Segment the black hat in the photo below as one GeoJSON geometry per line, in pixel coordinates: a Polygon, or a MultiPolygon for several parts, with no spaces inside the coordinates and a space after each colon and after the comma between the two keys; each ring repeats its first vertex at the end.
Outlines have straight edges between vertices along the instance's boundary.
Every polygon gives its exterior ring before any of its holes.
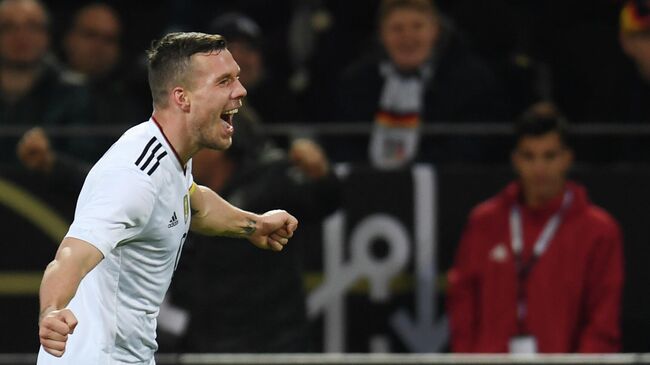
{"type": "Polygon", "coordinates": [[[219,34],[225,37],[227,41],[243,41],[256,48],[260,48],[262,37],[261,30],[257,23],[249,17],[243,14],[235,12],[228,12],[217,17],[209,24],[209,33],[219,34]]]}

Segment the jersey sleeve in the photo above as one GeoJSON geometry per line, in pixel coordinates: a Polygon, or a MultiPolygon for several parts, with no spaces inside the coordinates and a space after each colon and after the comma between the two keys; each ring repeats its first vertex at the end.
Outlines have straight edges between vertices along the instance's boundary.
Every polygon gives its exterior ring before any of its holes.
{"type": "Polygon", "coordinates": [[[88,179],[82,189],[77,204],[74,220],[66,236],[84,240],[99,249],[105,257],[118,245],[126,243],[142,232],[150,219],[156,199],[156,193],[153,184],[148,176],[134,169],[123,169],[107,170],[88,179]]]}

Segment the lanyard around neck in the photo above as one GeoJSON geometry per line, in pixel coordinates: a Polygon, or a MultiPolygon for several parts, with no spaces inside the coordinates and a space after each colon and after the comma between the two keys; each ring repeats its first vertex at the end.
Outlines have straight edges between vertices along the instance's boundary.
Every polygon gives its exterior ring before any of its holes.
{"type": "Polygon", "coordinates": [[[566,190],[564,194],[562,204],[559,210],[548,220],[536,242],[535,243],[531,259],[524,265],[522,257],[523,245],[523,232],[520,208],[518,204],[513,204],[510,215],[511,242],[517,270],[517,318],[518,332],[520,335],[526,333],[525,326],[525,319],[527,315],[527,296],[525,290],[525,282],[527,281],[528,275],[540,256],[545,252],[556,233],[562,221],[564,214],[573,201],[573,195],[570,190],[566,190]]]}
{"type": "MultiPolygon", "coordinates": [[[[562,204],[559,210],[548,220],[534,246],[533,254],[533,258],[537,259],[545,252],[561,223],[565,212],[570,205],[573,199],[573,193],[568,189],[564,194],[562,204]]],[[[522,225],[521,210],[519,204],[513,204],[510,214],[511,243],[514,255],[519,259],[523,250],[523,230],[522,225]]]]}

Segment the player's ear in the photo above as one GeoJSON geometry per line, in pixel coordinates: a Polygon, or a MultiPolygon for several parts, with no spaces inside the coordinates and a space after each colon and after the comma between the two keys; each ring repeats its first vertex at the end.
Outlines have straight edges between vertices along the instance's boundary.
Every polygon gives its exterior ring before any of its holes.
{"type": "Polygon", "coordinates": [[[183,112],[189,112],[190,108],[190,99],[186,89],[179,86],[173,89],[171,95],[173,104],[180,108],[183,112]]]}

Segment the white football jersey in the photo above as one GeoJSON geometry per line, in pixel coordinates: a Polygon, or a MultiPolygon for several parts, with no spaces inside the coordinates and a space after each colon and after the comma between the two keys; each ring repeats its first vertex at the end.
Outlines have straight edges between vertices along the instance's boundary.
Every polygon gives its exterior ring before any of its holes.
{"type": "Polygon", "coordinates": [[[78,199],[74,220],[66,236],[89,242],[103,253],[104,258],[81,282],[76,294],[69,305],[79,322],[73,334],[69,336],[64,354],[60,359],[50,355],[40,348],[37,364],[154,364],[154,353],[157,349],[156,336],[156,318],[180,256],[190,225],[191,218],[189,196],[193,183],[191,172],[191,159],[184,168],[155,120],[151,119],[130,129],[109,149],[88,174],[78,199]]]}

